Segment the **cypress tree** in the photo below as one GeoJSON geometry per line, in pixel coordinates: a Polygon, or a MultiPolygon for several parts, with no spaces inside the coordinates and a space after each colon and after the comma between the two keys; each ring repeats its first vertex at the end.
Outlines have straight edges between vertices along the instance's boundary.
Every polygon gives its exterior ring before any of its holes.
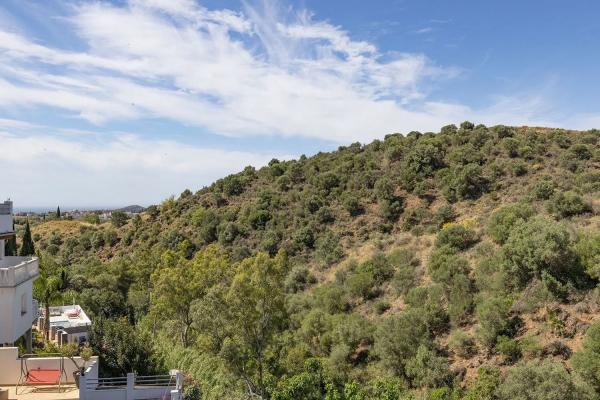
{"type": "Polygon", "coordinates": [[[56,215],[57,219],[60,219],[61,217],[61,213],[59,205],[57,208],[56,215]]]}
{"type": "Polygon", "coordinates": [[[34,242],[33,241],[30,228],[29,221],[27,220],[23,237],[23,240],[21,248],[19,254],[19,256],[30,256],[35,254],[34,242]]]}
{"type": "MultiPolygon", "coordinates": [[[[17,254],[17,249],[16,236],[12,236],[9,240],[5,242],[5,255],[8,256],[16,256],[17,254]]],[[[13,224],[13,231],[15,230],[14,227],[14,221],[13,224]]]]}

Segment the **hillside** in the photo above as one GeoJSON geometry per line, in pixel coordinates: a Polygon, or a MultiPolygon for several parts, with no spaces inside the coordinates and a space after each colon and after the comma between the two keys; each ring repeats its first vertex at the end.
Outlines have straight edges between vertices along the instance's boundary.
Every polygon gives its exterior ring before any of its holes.
{"type": "Polygon", "coordinates": [[[182,368],[206,399],[241,398],[249,393],[275,399],[409,399],[512,399],[528,390],[530,380],[544,381],[545,391],[556,391],[558,399],[599,398],[600,368],[590,360],[600,356],[600,326],[585,337],[600,311],[600,293],[596,287],[600,274],[600,131],[575,131],[541,128],[474,125],[465,121],[460,127],[446,126],[438,133],[393,134],[365,145],[355,143],[332,152],[288,161],[273,160],[260,170],[249,167],[194,193],[188,190],[126,221],[100,225],[77,221],[33,222],[34,240],[49,274],[63,272],[63,297],[76,299],[97,320],[93,345],[102,355],[106,374],[132,370],[152,371],[174,367],[182,368]],[[128,345],[110,345],[108,338],[116,335],[128,345]]]}

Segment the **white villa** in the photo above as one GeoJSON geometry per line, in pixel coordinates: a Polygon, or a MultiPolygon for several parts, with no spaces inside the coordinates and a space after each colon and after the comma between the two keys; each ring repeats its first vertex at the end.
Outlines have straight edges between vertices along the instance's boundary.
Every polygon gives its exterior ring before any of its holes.
{"type": "MultiPolygon", "coordinates": [[[[82,308],[78,305],[70,306],[57,306],[49,308],[50,316],[50,339],[60,346],[64,344],[71,343],[84,344],[88,338],[88,331],[91,325],[91,321],[82,308]]],[[[38,330],[42,330],[44,309],[40,309],[40,317],[37,322],[38,330]]]]}
{"type": "Polygon", "coordinates": [[[21,336],[25,336],[27,347],[31,352],[31,329],[38,316],[38,305],[32,295],[33,281],[39,276],[39,266],[37,257],[25,257],[5,256],[5,241],[14,237],[12,211],[12,201],[6,201],[0,204],[0,325],[0,345],[13,345],[21,336]]]}

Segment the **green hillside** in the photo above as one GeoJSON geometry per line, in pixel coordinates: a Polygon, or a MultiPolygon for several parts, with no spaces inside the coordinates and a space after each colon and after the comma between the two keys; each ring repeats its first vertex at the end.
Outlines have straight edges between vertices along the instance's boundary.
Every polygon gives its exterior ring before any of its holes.
{"type": "Polygon", "coordinates": [[[597,285],[600,273],[600,132],[500,126],[488,127],[468,123],[443,127],[439,133],[392,134],[366,145],[355,143],[332,152],[286,161],[273,160],[260,170],[249,167],[194,193],[188,190],[132,218],[113,218],[113,225],[73,221],[62,227],[55,221],[33,223],[33,235],[46,274],[61,276],[61,297],[79,302],[95,321],[92,345],[101,356],[105,374],[148,373],[178,367],[188,374],[190,398],[217,399],[337,399],[594,399],[600,396],[600,297],[597,285]]]}

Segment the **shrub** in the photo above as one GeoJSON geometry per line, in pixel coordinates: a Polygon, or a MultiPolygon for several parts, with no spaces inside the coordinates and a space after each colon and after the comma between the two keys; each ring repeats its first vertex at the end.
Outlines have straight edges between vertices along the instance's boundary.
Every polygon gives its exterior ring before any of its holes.
{"type": "Polygon", "coordinates": [[[240,232],[238,227],[236,223],[232,222],[227,222],[227,223],[219,225],[218,230],[218,239],[221,244],[229,244],[233,243],[240,232]]]}
{"type": "Polygon", "coordinates": [[[375,303],[375,310],[378,315],[380,315],[391,308],[391,306],[389,302],[382,300],[375,303]]]}
{"type": "Polygon", "coordinates": [[[425,287],[419,287],[411,289],[405,296],[405,301],[419,317],[431,334],[438,334],[446,330],[448,326],[448,315],[444,308],[444,291],[440,285],[432,285],[425,287]]]}
{"type": "Polygon", "coordinates": [[[375,294],[376,281],[373,275],[370,271],[357,271],[350,274],[347,278],[345,284],[347,288],[349,293],[354,296],[361,297],[364,299],[372,298],[375,294]]]}
{"type": "Polygon", "coordinates": [[[286,277],[285,282],[285,287],[287,292],[294,293],[302,291],[307,288],[311,284],[316,283],[316,279],[309,271],[305,266],[296,266],[290,271],[286,277]]]}
{"type": "Polygon", "coordinates": [[[445,204],[436,210],[433,220],[438,227],[442,227],[446,223],[454,221],[456,215],[451,205],[445,204]]]}
{"type": "Polygon", "coordinates": [[[594,322],[588,329],[584,338],[581,349],[574,354],[572,358],[572,365],[577,373],[586,383],[590,385],[598,392],[600,392],[600,322],[594,322]]]}
{"type": "Polygon", "coordinates": [[[476,164],[468,164],[466,165],[453,168],[445,175],[444,179],[445,185],[443,193],[447,200],[453,202],[460,200],[472,199],[476,199],[489,190],[489,180],[483,174],[481,167],[476,164]]]}
{"type": "Polygon", "coordinates": [[[395,222],[402,213],[403,211],[403,202],[401,198],[396,198],[392,200],[382,200],[380,203],[380,214],[384,221],[395,222]]]}
{"type": "Polygon", "coordinates": [[[419,264],[419,260],[414,257],[414,252],[403,249],[398,249],[391,253],[388,259],[390,263],[396,270],[392,278],[392,285],[396,290],[398,294],[405,294],[412,288],[416,286],[418,279],[418,275],[416,269],[419,264]]]}
{"type": "Polygon", "coordinates": [[[492,213],[487,228],[487,234],[497,243],[502,244],[507,240],[509,235],[515,224],[527,220],[535,214],[533,208],[525,204],[516,204],[502,207],[492,213]]]}
{"type": "Polygon", "coordinates": [[[459,224],[453,224],[439,231],[436,240],[436,247],[448,246],[458,250],[465,250],[477,242],[477,235],[474,231],[459,224]]]}
{"type": "Polygon", "coordinates": [[[584,235],[578,242],[575,247],[575,251],[588,275],[596,279],[600,279],[600,232],[584,235]]]}
{"type": "Polygon", "coordinates": [[[363,213],[365,211],[364,210],[357,197],[352,195],[345,195],[343,198],[343,205],[346,210],[352,216],[357,216],[363,213]]]}
{"type": "Polygon", "coordinates": [[[406,374],[411,380],[413,386],[418,387],[434,388],[446,386],[451,384],[453,378],[453,374],[450,370],[447,359],[439,356],[425,345],[421,344],[418,348],[414,357],[407,362],[406,367],[406,374]]]}
{"type": "Polygon", "coordinates": [[[567,370],[560,364],[549,361],[541,362],[530,362],[518,365],[509,370],[508,374],[504,382],[498,388],[496,394],[499,400],[581,400],[582,398],[574,384],[567,370]]]}
{"type": "Polygon", "coordinates": [[[335,217],[332,211],[329,207],[323,206],[325,207],[322,207],[317,211],[315,215],[318,222],[324,224],[331,223],[335,221],[335,217]]]}
{"type": "Polygon", "coordinates": [[[271,218],[271,214],[266,210],[255,210],[249,215],[248,220],[252,228],[257,230],[264,229],[267,223],[271,218]]]}
{"type": "Polygon", "coordinates": [[[505,361],[511,364],[515,362],[520,359],[522,355],[521,348],[518,342],[515,340],[503,335],[497,337],[496,350],[505,357],[505,361]]]}
{"type": "Polygon", "coordinates": [[[490,297],[477,304],[476,311],[479,322],[479,326],[477,330],[477,335],[482,344],[490,348],[496,344],[496,339],[498,335],[506,331],[509,326],[509,319],[510,303],[508,299],[497,297],[490,297]]]}
{"type": "Polygon", "coordinates": [[[299,244],[309,249],[314,247],[315,241],[315,236],[313,228],[309,226],[306,226],[299,229],[295,234],[294,239],[295,243],[299,244]]]}
{"type": "Polygon", "coordinates": [[[384,366],[388,368],[398,375],[403,376],[405,372],[405,368],[406,362],[414,356],[420,344],[424,344],[430,341],[426,326],[422,320],[418,311],[407,310],[401,313],[382,319],[376,330],[375,337],[375,351],[380,358],[384,366]]]}
{"type": "Polygon", "coordinates": [[[500,372],[498,369],[487,367],[480,367],[477,372],[477,377],[468,387],[465,393],[463,400],[497,400],[495,393],[501,382],[500,372]]]}
{"type": "Polygon", "coordinates": [[[444,246],[433,251],[428,264],[428,271],[433,281],[449,286],[456,275],[466,275],[469,271],[469,263],[467,259],[456,254],[456,251],[452,248],[448,246],[444,246]]]}
{"type": "Polygon", "coordinates": [[[319,237],[316,242],[316,256],[324,265],[328,266],[340,260],[343,256],[343,252],[339,244],[339,237],[331,232],[326,232],[323,236],[319,237]]]}
{"type": "Polygon", "coordinates": [[[566,218],[592,211],[591,206],[585,202],[579,195],[573,192],[558,192],[550,199],[547,205],[548,212],[558,218],[566,218]]]}
{"type": "Polygon", "coordinates": [[[531,192],[534,197],[539,200],[546,200],[550,198],[554,194],[555,186],[553,182],[549,179],[541,179],[536,181],[532,187],[531,192]]]}
{"type": "Polygon", "coordinates": [[[475,352],[475,343],[473,339],[470,335],[465,332],[461,330],[454,330],[450,335],[448,345],[451,351],[460,357],[464,358],[468,358],[472,356],[475,352]]]}
{"type": "Polygon", "coordinates": [[[565,227],[538,217],[525,222],[518,223],[512,230],[503,247],[502,252],[507,262],[506,266],[509,274],[518,286],[523,287],[534,277],[541,279],[544,271],[561,282],[579,275],[570,246],[571,242],[569,233],[565,227]]]}
{"type": "Polygon", "coordinates": [[[451,323],[456,326],[465,322],[472,309],[472,283],[469,277],[464,274],[455,274],[452,279],[447,290],[448,306],[448,313],[451,323]]]}

